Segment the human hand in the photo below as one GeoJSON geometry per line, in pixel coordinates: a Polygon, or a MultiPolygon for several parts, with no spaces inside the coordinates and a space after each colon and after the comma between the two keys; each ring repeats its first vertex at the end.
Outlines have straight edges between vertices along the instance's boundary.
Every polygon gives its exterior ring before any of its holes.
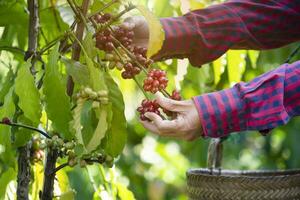
{"type": "Polygon", "coordinates": [[[132,30],[134,33],[133,44],[134,46],[138,46],[146,48],[148,47],[149,35],[149,29],[148,24],[146,20],[143,16],[133,16],[135,17],[130,17],[125,19],[122,25],[124,28],[132,30]]]}
{"type": "Polygon", "coordinates": [[[160,117],[162,116],[149,112],[144,115],[151,121],[141,121],[144,127],[153,133],[165,137],[169,137],[191,141],[201,136],[202,129],[199,116],[195,105],[192,100],[177,101],[164,97],[160,94],[156,92],[156,100],[159,105],[163,108],[173,112],[177,115],[174,119],[170,120],[165,120],[160,117]]]}

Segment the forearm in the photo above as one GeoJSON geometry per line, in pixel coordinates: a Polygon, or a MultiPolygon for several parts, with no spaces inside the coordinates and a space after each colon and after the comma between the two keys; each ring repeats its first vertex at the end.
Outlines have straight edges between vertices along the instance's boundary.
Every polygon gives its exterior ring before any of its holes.
{"type": "Polygon", "coordinates": [[[165,30],[166,38],[160,53],[154,57],[158,60],[171,57],[177,57],[181,58],[188,57],[192,65],[197,66],[211,61],[219,57],[229,49],[266,49],[279,47],[294,41],[300,40],[300,0],[287,0],[275,1],[267,0],[259,2],[254,0],[242,1],[235,0],[203,9],[190,12],[183,16],[174,18],[164,18],[160,20],[165,30]]]}
{"type": "Polygon", "coordinates": [[[202,95],[194,98],[200,118],[204,132],[203,136],[208,137],[221,137],[226,136],[232,132],[248,130],[257,130],[263,132],[270,130],[276,127],[287,123],[291,117],[300,116],[300,60],[290,65],[287,64],[283,65],[276,69],[262,75],[247,83],[240,83],[229,89],[218,92],[202,95]]]}

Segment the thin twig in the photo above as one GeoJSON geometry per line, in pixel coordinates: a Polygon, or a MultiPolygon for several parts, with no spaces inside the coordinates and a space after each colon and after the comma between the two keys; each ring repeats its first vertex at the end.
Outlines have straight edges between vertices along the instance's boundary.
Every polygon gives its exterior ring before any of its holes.
{"type": "Polygon", "coordinates": [[[68,166],[69,165],[67,161],[66,163],[64,163],[54,169],[53,171],[49,172],[48,176],[49,175],[53,175],[57,173],[58,171],[68,166]]]}
{"type": "Polygon", "coordinates": [[[25,55],[25,51],[17,47],[5,46],[0,46],[0,51],[3,50],[4,50],[17,53],[24,55],[25,55]]]}
{"type": "Polygon", "coordinates": [[[164,96],[170,98],[172,96],[164,89],[159,90],[161,91],[164,96]]]}
{"type": "Polygon", "coordinates": [[[65,34],[59,36],[53,40],[51,41],[42,48],[39,52],[40,55],[47,51],[47,50],[51,48],[59,41],[64,38],[69,36],[70,32],[68,32],[64,33],[65,34]]]}
{"type": "Polygon", "coordinates": [[[47,138],[51,139],[51,136],[47,133],[39,129],[26,125],[18,123],[12,123],[14,122],[8,123],[0,122],[0,124],[10,126],[25,128],[25,129],[32,130],[38,132],[47,138]]]}
{"type": "Polygon", "coordinates": [[[113,0],[109,2],[102,7],[101,8],[101,9],[97,11],[97,12],[92,14],[87,17],[90,18],[91,18],[97,15],[98,14],[102,13],[104,10],[111,6],[115,3],[119,2],[119,0],[113,0]]]}
{"type": "Polygon", "coordinates": [[[44,179],[43,190],[41,196],[41,200],[52,200],[53,198],[54,184],[55,174],[50,174],[55,168],[56,162],[59,155],[59,152],[55,149],[49,148],[47,152],[45,168],[44,173],[44,179]]]}
{"type": "Polygon", "coordinates": [[[144,66],[140,63],[139,64],[139,60],[138,62],[136,58],[126,47],[123,46],[121,42],[116,39],[115,37],[111,36],[114,42],[116,42],[126,53],[130,58],[131,60],[137,64],[140,69],[142,69],[142,70],[145,74],[149,74],[148,73],[144,66]]]}
{"type": "MultiPolygon", "coordinates": [[[[108,23],[103,26],[100,27],[100,30],[103,30],[107,29],[109,27],[122,16],[126,13],[130,11],[135,8],[137,8],[133,5],[131,4],[127,7],[116,16],[113,17],[108,23]]],[[[96,32],[99,31],[99,30],[96,30],[96,32]]]]}
{"type": "MultiPolygon", "coordinates": [[[[29,200],[29,186],[31,177],[30,158],[31,144],[31,140],[22,147],[18,148],[18,164],[17,187],[17,200],[29,200]]],[[[39,22],[39,11],[38,0],[27,0],[27,4],[29,12],[28,35],[28,48],[24,56],[24,60],[26,61],[31,57],[35,58],[37,50],[38,44],[39,22]]],[[[30,71],[34,77],[35,71],[34,67],[35,63],[35,59],[32,59],[31,61],[32,67],[31,65],[30,71]]],[[[18,107],[17,111],[20,109],[18,107]]]]}
{"type": "Polygon", "coordinates": [[[136,77],[133,77],[133,79],[139,88],[143,93],[147,100],[148,98],[149,100],[149,96],[148,95],[140,84],[137,80],[136,77]]]}
{"type": "MultiPolygon", "coordinates": [[[[78,23],[76,33],[76,38],[80,41],[82,40],[85,26],[85,21],[83,21],[87,13],[90,2],[90,0],[83,0],[81,8],[83,19],[78,23]]],[[[78,43],[79,42],[75,42],[73,46],[73,50],[72,57],[73,60],[78,61],[80,57],[80,53],[81,49],[78,43]]],[[[74,83],[72,77],[70,76],[68,76],[67,89],[67,94],[70,96],[72,96],[74,87],[74,83]]],[[[70,5],[70,0],[68,0],[68,1],[70,5]]]]}

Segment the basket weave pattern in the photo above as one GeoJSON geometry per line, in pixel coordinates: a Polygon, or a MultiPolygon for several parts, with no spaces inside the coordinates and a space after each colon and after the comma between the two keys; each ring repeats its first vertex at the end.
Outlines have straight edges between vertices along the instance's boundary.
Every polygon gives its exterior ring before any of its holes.
{"type": "Polygon", "coordinates": [[[300,200],[300,170],[274,171],[235,171],[223,170],[220,172],[215,170],[212,175],[212,171],[207,169],[197,169],[187,171],[187,182],[188,186],[187,189],[188,195],[191,200],[300,200]]]}

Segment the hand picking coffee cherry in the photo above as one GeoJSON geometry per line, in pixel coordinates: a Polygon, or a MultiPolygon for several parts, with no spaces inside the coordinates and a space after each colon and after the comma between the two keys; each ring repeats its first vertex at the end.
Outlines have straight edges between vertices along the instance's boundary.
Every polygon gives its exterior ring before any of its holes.
{"type": "Polygon", "coordinates": [[[141,106],[137,108],[137,110],[140,114],[140,119],[143,121],[150,121],[144,114],[147,112],[153,112],[159,115],[160,115],[159,106],[155,99],[154,101],[153,99],[153,101],[144,99],[141,104],[141,106]]]}
{"type": "Polygon", "coordinates": [[[4,117],[2,120],[3,125],[4,124],[8,124],[7,125],[11,124],[11,120],[7,117],[4,117]]]}
{"type": "MultiPolygon", "coordinates": [[[[178,101],[182,100],[182,98],[179,91],[175,90],[174,89],[170,98],[174,100],[178,101]]],[[[174,113],[168,110],[164,109],[163,110],[163,111],[167,116],[172,117],[174,113]]]]}
{"type": "Polygon", "coordinates": [[[162,90],[166,88],[167,86],[168,80],[166,77],[166,72],[162,70],[156,69],[151,69],[148,74],[146,79],[144,81],[144,85],[143,87],[145,91],[148,91],[154,94],[155,93],[160,90],[162,90]]]}

